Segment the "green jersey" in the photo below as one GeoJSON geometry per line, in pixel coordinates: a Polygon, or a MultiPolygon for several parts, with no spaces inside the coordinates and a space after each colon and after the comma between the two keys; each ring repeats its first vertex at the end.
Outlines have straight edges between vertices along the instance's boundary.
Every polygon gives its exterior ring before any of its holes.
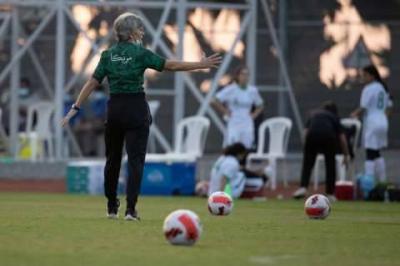
{"type": "Polygon", "coordinates": [[[165,59],[159,56],[147,49],[139,45],[128,42],[121,42],[102,52],[100,60],[94,72],[93,76],[100,84],[107,75],[110,88],[110,94],[119,93],[135,93],[143,91],[144,71],[149,68],[159,71],[164,70],[165,59]]]}

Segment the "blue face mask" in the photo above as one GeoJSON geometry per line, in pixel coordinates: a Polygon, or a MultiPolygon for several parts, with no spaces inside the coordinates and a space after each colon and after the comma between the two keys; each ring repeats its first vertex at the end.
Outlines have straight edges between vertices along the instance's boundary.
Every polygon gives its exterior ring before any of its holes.
{"type": "Polygon", "coordinates": [[[20,87],[22,88],[19,88],[18,93],[19,97],[22,98],[27,98],[29,96],[29,92],[30,92],[28,88],[24,87],[20,87]]]}

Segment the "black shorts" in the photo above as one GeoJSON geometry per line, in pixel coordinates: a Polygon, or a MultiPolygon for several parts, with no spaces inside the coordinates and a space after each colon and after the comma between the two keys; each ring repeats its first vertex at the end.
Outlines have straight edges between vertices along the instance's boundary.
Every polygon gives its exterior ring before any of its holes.
{"type": "Polygon", "coordinates": [[[374,160],[381,157],[380,150],[366,149],[366,156],[367,160],[374,160]]]}

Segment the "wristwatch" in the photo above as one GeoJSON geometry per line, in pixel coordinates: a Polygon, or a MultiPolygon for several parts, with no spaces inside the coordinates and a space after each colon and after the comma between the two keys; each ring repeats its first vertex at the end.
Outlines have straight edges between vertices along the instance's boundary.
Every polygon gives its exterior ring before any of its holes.
{"type": "Polygon", "coordinates": [[[71,107],[71,109],[78,111],[80,111],[80,107],[79,107],[75,104],[74,103],[71,107]]]}

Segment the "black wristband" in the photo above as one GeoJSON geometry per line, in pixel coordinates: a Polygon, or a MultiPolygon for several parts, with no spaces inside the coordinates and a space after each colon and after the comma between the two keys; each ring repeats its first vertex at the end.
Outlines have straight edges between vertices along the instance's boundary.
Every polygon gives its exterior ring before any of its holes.
{"type": "Polygon", "coordinates": [[[79,107],[74,104],[71,106],[71,109],[78,111],[80,111],[80,107],[79,107]]]}

